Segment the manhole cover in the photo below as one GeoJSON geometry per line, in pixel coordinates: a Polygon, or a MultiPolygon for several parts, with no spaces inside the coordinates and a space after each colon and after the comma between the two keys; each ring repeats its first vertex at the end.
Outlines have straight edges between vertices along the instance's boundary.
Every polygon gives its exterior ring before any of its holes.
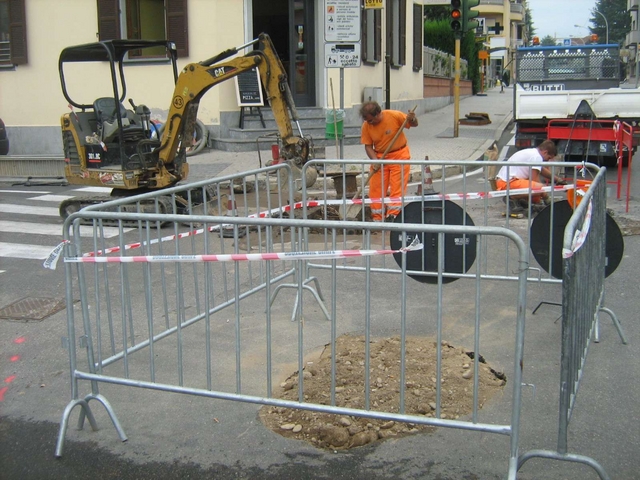
{"type": "Polygon", "coordinates": [[[0,309],[0,318],[3,319],[21,321],[41,321],[53,314],[65,308],[65,299],[57,298],[37,298],[27,297],[0,309]]]}

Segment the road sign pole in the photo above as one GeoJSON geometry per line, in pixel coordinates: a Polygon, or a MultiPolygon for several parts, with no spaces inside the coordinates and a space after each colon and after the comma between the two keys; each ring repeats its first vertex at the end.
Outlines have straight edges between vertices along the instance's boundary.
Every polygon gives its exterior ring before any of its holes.
{"type": "MultiPolygon", "coordinates": [[[[344,68],[340,68],[340,108],[344,113],[344,68]]],[[[339,158],[342,159],[344,158],[344,135],[341,135],[339,141],[339,158]]]]}
{"type": "Polygon", "coordinates": [[[454,77],[454,133],[453,137],[457,138],[459,133],[459,129],[460,87],[460,42],[461,44],[460,36],[457,35],[455,41],[455,61],[454,68],[455,72],[454,77]]]}

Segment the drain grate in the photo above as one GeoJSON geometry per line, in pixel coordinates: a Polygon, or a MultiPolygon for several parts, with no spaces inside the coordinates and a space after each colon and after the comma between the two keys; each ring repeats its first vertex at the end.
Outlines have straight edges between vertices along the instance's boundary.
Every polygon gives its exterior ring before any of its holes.
{"type": "Polygon", "coordinates": [[[64,298],[27,297],[20,300],[0,309],[0,319],[29,322],[27,321],[41,321],[53,314],[65,308],[66,304],[64,298]]]}

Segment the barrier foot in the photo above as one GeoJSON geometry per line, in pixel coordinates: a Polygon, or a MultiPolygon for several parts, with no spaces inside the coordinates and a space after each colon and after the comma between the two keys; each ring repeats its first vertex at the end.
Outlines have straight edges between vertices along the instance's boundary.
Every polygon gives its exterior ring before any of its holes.
{"type": "Polygon", "coordinates": [[[601,465],[591,458],[585,456],[573,454],[563,454],[556,452],[545,450],[532,450],[522,455],[518,458],[518,471],[524,463],[530,459],[535,457],[580,463],[587,465],[593,468],[599,476],[601,480],[611,480],[607,473],[601,465]]]}
{"type": "MultiPolygon", "coordinates": [[[[541,301],[532,312],[532,314],[535,314],[538,309],[543,305],[547,305],[558,306],[562,307],[562,303],[552,302],[545,301],[541,301]]],[[[562,315],[561,315],[553,322],[555,323],[562,318],[562,315]]]]}
{"type": "MultiPolygon", "coordinates": [[[[88,406],[89,400],[95,400],[101,403],[107,412],[122,442],[128,441],[128,439],[114,411],[109,402],[103,395],[99,394],[90,394],[85,397],[88,406]]],[[[84,420],[83,411],[81,414],[82,424],[84,420]]],[[[81,423],[80,418],[79,420],[79,426],[81,423]]],[[[91,422],[91,417],[89,417],[89,421],[91,422]]]]}
{"type": "Polygon", "coordinates": [[[82,409],[81,414],[82,422],[79,421],[78,428],[82,429],[84,422],[85,415],[88,418],[91,426],[94,431],[98,431],[98,427],[87,401],[84,399],[77,399],[71,401],[66,407],[62,416],[55,452],[55,457],[59,459],[62,455],[64,440],[68,426],[69,418],[72,411],[77,405],[80,405],[82,409]]]}
{"type": "MultiPolygon", "coordinates": [[[[326,319],[330,321],[331,317],[324,303],[322,295],[320,291],[318,281],[316,277],[311,277],[303,282],[302,288],[311,292],[324,314],[326,319]],[[307,284],[312,281],[316,284],[316,289],[307,284]]],[[[276,287],[274,291],[269,305],[272,306],[279,291],[284,288],[292,288],[298,290],[298,284],[281,284],[276,287]]],[[[296,294],[291,321],[295,322],[298,315],[299,295],[299,291],[296,294]]]]}
{"type": "Polygon", "coordinates": [[[613,311],[606,307],[600,307],[599,311],[601,311],[607,313],[611,318],[613,323],[617,330],[620,337],[622,343],[626,345],[627,344],[627,340],[625,336],[624,332],[619,321],[617,317],[613,311]]]}

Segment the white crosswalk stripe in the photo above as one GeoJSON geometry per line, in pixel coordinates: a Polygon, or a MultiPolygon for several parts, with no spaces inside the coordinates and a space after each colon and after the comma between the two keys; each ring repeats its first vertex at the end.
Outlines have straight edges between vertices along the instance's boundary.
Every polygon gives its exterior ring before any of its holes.
{"type": "MultiPolygon", "coordinates": [[[[50,253],[63,239],[62,222],[54,220],[60,218],[59,205],[63,200],[74,197],[76,193],[109,194],[112,189],[105,187],[85,187],[66,191],[59,194],[44,190],[0,190],[2,194],[16,195],[16,197],[31,202],[31,204],[5,203],[0,203],[0,215],[7,214],[18,215],[20,219],[10,220],[6,216],[0,220],[0,233],[3,240],[0,244],[0,257],[19,259],[27,259],[39,261],[47,258],[50,253]],[[36,240],[29,240],[27,235],[34,239],[43,239],[49,245],[41,245],[22,243],[9,243],[12,241],[26,239],[36,244],[36,240]],[[18,239],[15,235],[24,235],[18,239]]],[[[120,230],[116,227],[104,227],[100,232],[100,236],[110,238],[118,235],[120,230]]],[[[90,226],[80,226],[80,233],[81,237],[93,237],[94,229],[90,226]]],[[[12,271],[6,269],[0,270],[0,274],[12,271]]],[[[123,229],[124,233],[133,229],[123,229]]]]}
{"type": "Polygon", "coordinates": [[[24,245],[12,243],[8,243],[0,242],[0,257],[7,257],[27,259],[36,259],[41,260],[46,259],[55,246],[24,245]]]}
{"type": "MultiPolygon", "coordinates": [[[[61,239],[63,234],[62,225],[25,222],[18,222],[4,221],[0,220],[0,232],[11,233],[22,233],[32,235],[44,235],[59,236],[61,239]]],[[[116,227],[104,227],[101,229],[97,229],[99,236],[106,238],[110,238],[118,235],[120,230],[116,227]]],[[[93,237],[94,231],[93,226],[80,226],[80,237],[93,237]]],[[[133,229],[123,229],[123,232],[131,231],[133,229]]]]}
{"type": "Polygon", "coordinates": [[[59,217],[59,208],[55,207],[31,206],[26,205],[4,204],[0,204],[0,213],[12,213],[28,215],[33,215],[50,216],[59,217]]]}
{"type": "Polygon", "coordinates": [[[69,199],[74,197],[71,195],[60,195],[44,194],[46,195],[41,195],[37,197],[30,197],[29,200],[33,200],[48,201],[60,203],[64,200],[69,199]]]}

